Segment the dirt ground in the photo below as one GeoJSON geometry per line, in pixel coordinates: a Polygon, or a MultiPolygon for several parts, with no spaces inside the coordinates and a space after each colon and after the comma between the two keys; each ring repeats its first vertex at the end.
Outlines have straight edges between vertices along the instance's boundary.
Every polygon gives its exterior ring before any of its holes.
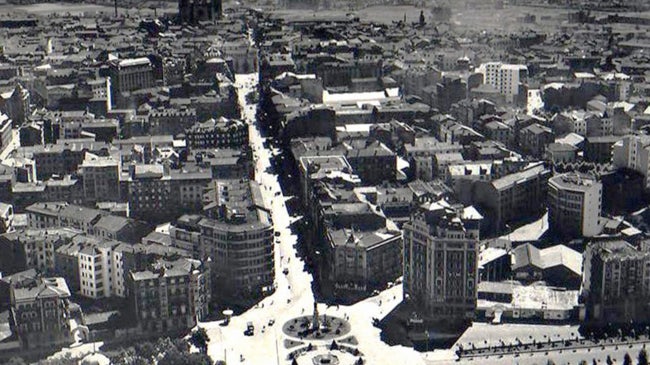
{"type": "MultiPolygon", "coordinates": [[[[513,31],[525,29],[552,29],[558,26],[564,21],[566,21],[569,10],[553,8],[544,8],[521,6],[506,6],[502,9],[496,9],[492,7],[469,8],[457,6],[452,9],[452,23],[457,30],[482,30],[491,31],[504,30],[513,31]],[[534,23],[524,23],[523,18],[527,15],[534,15],[536,18],[534,23]]],[[[397,6],[383,5],[381,6],[374,6],[352,11],[347,9],[311,11],[292,9],[275,10],[275,14],[281,15],[288,19],[292,19],[316,14],[321,16],[334,15],[344,15],[348,13],[353,13],[359,16],[361,20],[389,23],[401,20],[406,16],[407,22],[415,22],[419,19],[420,11],[424,10],[424,16],[431,21],[431,9],[406,5],[397,6]]]]}
{"type": "MultiPolygon", "coordinates": [[[[114,10],[114,6],[106,5],[70,3],[61,2],[57,3],[41,3],[26,5],[18,5],[8,4],[0,2],[0,14],[19,14],[41,16],[47,16],[51,14],[57,14],[62,15],[66,13],[76,14],[83,13],[90,15],[103,13],[108,14],[112,14],[114,10]]],[[[158,14],[175,10],[177,5],[171,2],[160,2],[146,1],[138,5],[140,15],[144,16],[149,15],[149,13],[153,14],[153,10],[149,9],[150,6],[156,6],[158,14]]],[[[128,9],[124,7],[118,6],[118,11],[122,12],[128,9]]]]}

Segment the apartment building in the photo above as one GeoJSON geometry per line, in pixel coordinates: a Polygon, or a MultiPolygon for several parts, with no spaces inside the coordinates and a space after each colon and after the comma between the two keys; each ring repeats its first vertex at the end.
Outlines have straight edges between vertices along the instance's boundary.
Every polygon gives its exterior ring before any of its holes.
{"type": "MultiPolygon", "coordinates": [[[[0,235],[0,246],[5,255],[10,256],[17,268],[26,269],[36,269],[40,272],[45,273],[55,273],[56,265],[55,253],[57,249],[71,240],[71,239],[80,232],[68,229],[57,228],[48,230],[34,229],[22,229],[0,235]]],[[[7,273],[11,272],[10,266],[8,265],[2,269],[7,273]]]]}
{"type": "Polygon", "coordinates": [[[403,226],[404,254],[403,282],[404,286],[404,300],[413,302],[423,316],[436,320],[448,321],[450,323],[472,319],[477,303],[478,263],[480,222],[482,218],[473,207],[464,208],[451,207],[444,201],[432,203],[428,210],[422,210],[413,215],[412,219],[403,226]]]}
{"type": "Polygon", "coordinates": [[[215,180],[206,192],[204,212],[207,216],[182,216],[172,226],[170,230],[173,245],[193,252],[195,258],[211,261],[212,285],[225,296],[238,297],[259,296],[272,290],[275,272],[274,259],[273,229],[268,210],[264,207],[259,186],[255,182],[244,180],[215,180]]]}
{"type": "Polygon", "coordinates": [[[56,277],[46,278],[38,277],[25,280],[19,283],[12,284],[10,288],[10,298],[11,308],[9,322],[12,333],[16,335],[23,350],[28,350],[42,348],[60,348],[74,342],[70,325],[70,303],[69,299],[71,295],[64,279],[56,277]]]}
{"type": "Polygon", "coordinates": [[[63,175],[76,173],[78,168],[83,162],[87,151],[96,155],[107,156],[109,152],[110,145],[104,142],[96,142],[92,139],[76,139],[72,140],[58,140],[56,144],[38,145],[26,147],[19,147],[15,155],[33,161],[36,171],[36,175],[39,180],[45,180],[54,175],[62,176],[63,175]]]}
{"type": "Polygon", "coordinates": [[[82,163],[79,166],[79,172],[83,177],[83,191],[85,201],[90,202],[120,201],[120,190],[119,186],[120,172],[120,161],[116,160],[113,156],[100,156],[87,152],[82,163]]]}
{"type": "Polygon", "coordinates": [[[551,129],[536,123],[535,123],[523,128],[519,132],[519,145],[523,152],[538,158],[543,158],[545,154],[546,148],[548,145],[554,142],[555,135],[551,129]]]}
{"type": "Polygon", "coordinates": [[[172,135],[174,136],[185,131],[185,129],[190,127],[197,122],[197,114],[195,109],[183,105],[178,108],[166,108],[160,107],[149,112],[149,133],[152,135],[172,135]]]}
{"type": "Polygon", "coordinates": [[[610,241],[593,242],[588,245],[584,253],[583,278],[581,296],[586,299],[584,316],[587,320],[605,323],[628,323],[632,320],[637,321],[647,320],[648,316],[647,303],[650,296],[650,248],[647,241],[636,247],[625,241],[619,240],[608,240],[610,241]]]}
{"type": "Polygon", "coordinates": [[[133,270],[129,272],[127,285],[131,294],[130,301],[139,326],[143,331],[162,332],[185,331],[194,327],[198,321],[206,318],[209,313],[208,303],[211,297],[210,269],[199,261],[185,258],[165,259],[160,258],[141,270],[133,270]]]}
{"type": "MultiPolygon", "coordinates": [[[[490,62],[481,65],[477,71],[484,75],[484,83],[492,86],[498,90],[502,94],[506,96],[506,100],[511,103],[516,102],[521,92],[521,86],[527,83],[528,71],[527,66],[523,65],[509,64],[504,64],[500,62],[490,62]]],[[[528,92],[525,89],[524,94],[528,92]]]]}
{"type": "Polygon", "coordinates": [[[124,217],[112,215],[106,211],[84,207],[63,202],[54,202],[50,203],[35,203],[26,208],[28,222],[28,226],[33,229],[45,229],[61,227],[75,229],[90,235],[101,238],[118,240],[129,243],[137,243],[153,229],[150,225],[144,222],[124,217]]]}
{"type": "Polygon", "coordinates": [[[569,237],[591,237],[600,233],[602,228],[600,217],[602,209],[602,183],[592,176],[576,172],[565,173],[549,178],[548,187],[548,193],[549,225],[553,230],[561,235],[569,237]]]}
{"type": "Polygon", "coordinates": [[[127,181],[128,191],[129,216],[150,221],[163,221],[175,218],[181,212],[190,213],[199,211],[202,205],[203,191],[212,179],[212,175],[209,170],[200,168],[192,170],[171,170],[166,166],[158,164],[139,164],[129,166],[129,176],[127,181]]]}
{"type": "Polygon", "coordinates": [[[248,143],[248,125],[240,120],[222,117],[218,119],[212,118],[204,122],[196,123],[189,128],[185,130],[185,134],[188,148],[240,148],[248,143]]]}
{"type": "Polygon", "coordinates": [[[542,162],[530,164],[521,170],[490,181],[475,181],[472,193],[472,203],[482,210],[486,216],[486,231],[499,232],[505,229],[508,224],[516,222],[526,217],[530,217],[543,211],[546,201],[548,180],[552,173],[542,162]]]}
{"type": "Polygon", "coordinates": [[[644,176],[644,187],[646,190],[650,188],[650,181],[649,177],[650,165],[650,136],[646,135],[633,135],[624,137],[613,145],[612,152],[612,162],[616,168],[628,168],[636,171],[640,173],[644,176]]]}
{"type": "Polygon", "coordinates": [[[337,289],[368,291],[375,289],[383,289],[387,283],[396,280],[402,273],[402,237],[399,231],[380,230],[376,231],[356,231],[352,229],[328,229],[326,239],[329,251],[328,256],[332,259],[329,263],[331,276],[337,289]]]}
{"type": "Polygon", "coordinates": [[[146,57],[139,58],[116,60],[109,61],[109,72],[113,88],[116,93],[123,93],[153,87],[155,84],[152,62],[146,57]]]}

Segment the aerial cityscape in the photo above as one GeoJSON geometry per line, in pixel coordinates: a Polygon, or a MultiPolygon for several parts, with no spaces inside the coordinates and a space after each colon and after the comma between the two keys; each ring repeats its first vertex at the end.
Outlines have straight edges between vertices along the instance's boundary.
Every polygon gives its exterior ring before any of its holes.
{"type": "Polygon", "coordinates": [[[650,342],[650,1],[644,0],[40,0],[0,0],[0,365],[283,365],[604,364],[647,365],[650,342]]]}

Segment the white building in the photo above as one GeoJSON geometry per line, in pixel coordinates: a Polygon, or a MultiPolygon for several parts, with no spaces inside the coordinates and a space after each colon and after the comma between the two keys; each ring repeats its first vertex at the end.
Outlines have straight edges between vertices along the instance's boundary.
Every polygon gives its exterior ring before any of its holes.
{"type": "Polygon", "coordinates": [[[650,136],[644,135],[625,136],[622,140],[614,144],[613,149],[613,163],[616,168],[628,168],[636,171],[644,175],[644,186],[646,189],[650,188],[650,183],[648,179],[650,167],[650,136]]]}
{"type": "Polygon", "coordinates": [[[83,177],[83,183],[84,195],[87,200],[93,202],[114,201],[118,201],[120,197],[119,180],[120,171],[119,169],[120,165],[119,161],[112,156],[100,156],[86,152],[83,163],[79,166],[79,170],[83,177]]]}
{"type": "Polygon", "coordinates": [[[548,182],[549,224],[551,228],[562,235],[574,237],[591,237],[601,233],[600,217],[602,205],[602,184],[593,177],[589,175],[573,172],[552,177],[548,182]]]}
{"type": "Polygon", "coordinates": [[[126,293],[124,278],[124,272],[123,253],[120,247],[127,245],[116,241],[98,241],[88,237],[88,240],[82,244],[78,254],[80,289],[80,294],[85,297],[96,299],[114,296],[125,297],[126,293]]]}
{"type": "Polygon", "coordinates": [[[519,93],[520,84],[527,82],[527,75],[528,73],[527,66],[514,64],[504,64],[500,62],[490,62],[481,65],[476,71],[484,75],[484,83],[495,87],[501,94],[505,95],[508,102],[514,102],[519,93]]]}

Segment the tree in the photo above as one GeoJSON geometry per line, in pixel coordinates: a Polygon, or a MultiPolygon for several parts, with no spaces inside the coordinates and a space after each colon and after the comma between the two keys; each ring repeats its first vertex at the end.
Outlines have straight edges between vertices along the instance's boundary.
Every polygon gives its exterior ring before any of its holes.
{"type": "Polygon", "coordinates": [[[150,342],[142,342],[144,343],[137,344],[134,349],[137,356],[141,357],[146,360],[149,361],[156,355],[158,354],[154,345],[150,342]]]}
{"type": "Polygon", "coordinates": [[[189,352],[189,346],[188,342],[181,338],[180,338],[172,340],[173,344],[180,352],[185,353],[189,352]]]}
{"type": "Polygon", "coordinates": [[[648,365],[648,360],[647,353],[645,349],[642,349],[639,351],[637,364],[640,365],[648,365]]]}
{"type": "Polygon", "coordinates": [[[209,356],[203,353],[181,353],[176,347],[172,347],[167,350],[162,358],[158,361],[158,365],[211,365],[212,362],[209,356]]]}
{"type": "Polygon", "coordinates": [[[630,356],[627,352],[624,356],[623,363],[623,365],[632,365],[632,361],[630,356]]]}
{"type": "Polygon", "coordinates": [[[38,362],[38,365],[77,365],[77,360],[73,359],[70,353],[66,353],[63,357],[55,358],[57,359],[46,360],[42,360],[38,362]]]}
{"type": "Polygon", "coordinates": [[[335,340],[333,340],[330,346],[330,350],[338,350],[339,348],[339,347],[335,340]]]}
{"type": "Polygon", "coordinates": [[[4,364],[8,365],[27,365],[25,361],[20,357],[13,357],[6,363],[4,364]]]}
{"type": "Polygon", "coordinates": [[[208,347],[208,343],[210,340],[205,329],[200,327],[196,331],[192,332],[192,334],[189,340],[190,344],[198,348],[201,353],[206,354],[208,347]]]}

